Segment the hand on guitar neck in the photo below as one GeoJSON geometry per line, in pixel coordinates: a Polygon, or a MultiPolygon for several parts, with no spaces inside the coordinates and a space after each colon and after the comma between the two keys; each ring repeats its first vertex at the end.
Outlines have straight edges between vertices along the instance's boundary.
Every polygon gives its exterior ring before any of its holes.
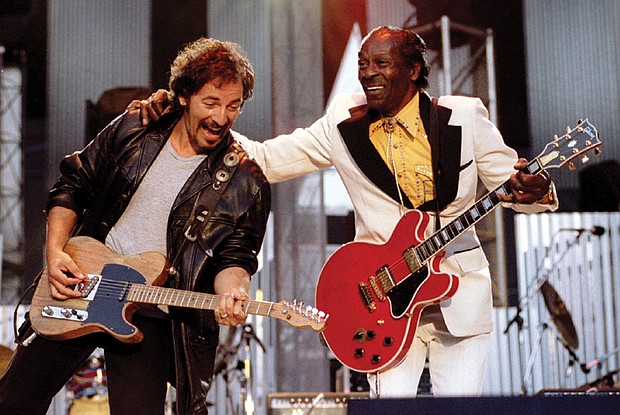
{"type": "MultiPolygon", "coordinates": [[[[31,302],[30,317],[33,329],[42,336],[57,340],[71,339],[95,332],[106,332],[122,342],[135,343],[142,340],[142,334],[131,322],[131,317],[139,305],[160,305],[207,310],[213,310],[221,324],[232,324],[250,314],[272,317],[298,328],[311,328],[316,331],[323,331],[328,316],[324,312],[303,303],[283,301],[276,302],[250,300],[247,294],[240,291],[221,295],[167,288],[160,286],[167,280],[169,264],[165,256],[156,252],[147,252],[127,257],[119,256],[99,241],[85,236],[71,238],[64,249],[82,271],[89,276],[88,281],[76,285],[80,297],[61,300],[52,297],[46,268],[36,288],[31,302]],[[225,317],[221,314],[230,314],[225,317]]],[[[236,272],[232,267],[230,272],[236,272]]]]}
{"type": "Polygon", "coordinates": [[[551,179],[549,175],[546,171],[542,170],[538,173],[534,174],[529,173],[529,164],[526,159],[520,158],[514,166],[517,171],[510,176],[508,183],[512,192],[508,194],[503,194],[498,192],[498,197],[502,202],[520,204],[531,204],[539,201],[549,194],[551,179]]]}

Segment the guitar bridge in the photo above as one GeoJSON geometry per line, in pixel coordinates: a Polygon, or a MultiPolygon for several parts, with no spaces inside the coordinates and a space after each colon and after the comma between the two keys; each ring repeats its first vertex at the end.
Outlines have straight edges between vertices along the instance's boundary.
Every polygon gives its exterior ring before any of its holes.
{"type": "Polygon", "coordinates": [[[360,282],[358,285],[358,289],[366,306],[370,312],[374,311],[376,308],[376,304],[372,297],[371,291],[367,284],[363,283],[365,282],[360,282]]]}

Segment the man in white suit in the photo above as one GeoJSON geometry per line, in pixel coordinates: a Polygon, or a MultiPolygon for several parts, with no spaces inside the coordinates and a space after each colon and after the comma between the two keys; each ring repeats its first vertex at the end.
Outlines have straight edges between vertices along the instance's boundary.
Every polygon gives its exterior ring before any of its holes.
{"type": "MultiPolygon", "coordinates": [[[[426,232],[426,236],[455,219],[474,205],[478,178],[489,189],[494,189],[508,180],[512,193],[498,194],[500,200],[517,211],[531,213],[557,209],[555,190],[546,171],[535,175],[526,173],[527,162],[505,144],[500,133],[488,118],[488,113],[480,99],[456,96],[442,96],[435,103],[424,90],[428,83],[429,69],[424,41],[414,32],[386,26],[375,29],[365,37],[359,52],[358,77],[365,94],[348,94],[335,97],[325,115],[309,127],[259,143],[240,135],[236,136],[263,169],[269,181],[275,183],[334,166],[342,179],[354,206],[356,231],[355,240],[381,244],[388,240],[402,215],[413,208],[425,211],[433,218],[440,217],[440,224],[433,219],[426,232]]],[[[369,375],[372,394],[382,397],[399,397],[414,396],[428,355],[433,395],[438,396],[473,396],[481,394],[493,327],[491,281],[488,263],[473,226],[447,247],[440,269],[459,276],[459,288],[450,300],[424,308],[411,348],[401,364],[377,375],[369,375]]],[[[152,105],[142,103],[143,113],[156,117],[160,111],[157,102],[152,105]]]]}

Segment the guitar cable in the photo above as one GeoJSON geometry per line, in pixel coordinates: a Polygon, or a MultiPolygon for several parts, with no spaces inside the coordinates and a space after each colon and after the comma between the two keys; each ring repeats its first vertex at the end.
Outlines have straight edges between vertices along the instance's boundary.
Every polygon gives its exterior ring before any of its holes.
{"type": "Polygon", "coordinates": [[[32,340],[36,337],[36,333],[31,327],[29,316],[29,311],[25,313],[25,321],[19,329],[17,327],[18,315],[18,311],[20,306],[29,292],[31,292],[37,285],[40,280],[43,273],[42,269],[35,278],[33,282],[24,292],[19,299],[13,313],[13,329],[15,341],[19,346],[28,346],[32,340]],[[29,335],[26,339],[22,341],[20,337],[30,328],[32,330],[32,334],[29,335]]]}

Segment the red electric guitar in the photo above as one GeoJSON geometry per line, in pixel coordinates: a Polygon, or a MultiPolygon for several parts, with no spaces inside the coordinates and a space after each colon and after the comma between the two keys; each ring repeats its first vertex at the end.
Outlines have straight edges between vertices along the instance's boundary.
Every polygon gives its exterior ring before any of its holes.
{"type": "MultiPolygon", "coordinates": [[[[402,217],[386,244],[354,242],[343,245],[328,259],[319,276],[316,293],[316,305],[328,314],[323,336],[328,346],[342,364],[357,372],[378,373],[398,365],[407,354],[415,333],[422,310],[429,305],[439,303],[453,296],[459,287],[459,277],[441,271],[440,266],[445,247],[500,204],[499,194],[511,194],[510,184],[506,182],[477,201],[474,206],[424,241],[424,235],[430,220],[428,213],[415,210],[409,212],[402,217]]],[[[587,121],[580,121],[574,129],[567,128],[567,133],[547,144],[543,152],[528,164],[528,171],[533,174],[549,168],[558,168],[568,164],[573,168],[572,160],[581,155],[586,163],[585,152],[595,149],[597,156],[600,151],[597,147],[601,145],[596,128],[587,121]]]]}

